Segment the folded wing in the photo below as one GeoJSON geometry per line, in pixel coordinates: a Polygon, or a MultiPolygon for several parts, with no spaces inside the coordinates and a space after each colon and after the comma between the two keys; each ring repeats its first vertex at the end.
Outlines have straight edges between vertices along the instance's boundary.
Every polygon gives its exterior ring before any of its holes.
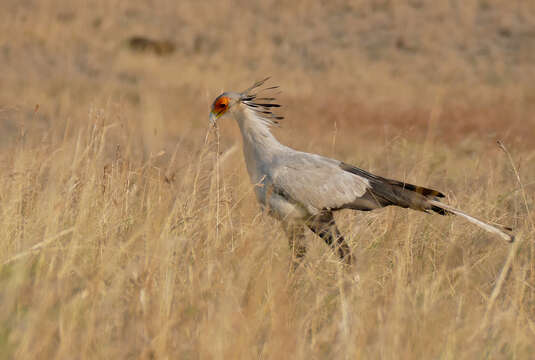
{"type": "Polygon", "coordinates": [[[368,180],[343,170],[339,165],[338,161],[312,154],[296,152],[296,154],[279,162],[272,175],[274,189],[285,196],[289,200],[300,204],[313,214],[321,210],[333,210],[342,208],[364,195],[370,189],[368,180]]]}

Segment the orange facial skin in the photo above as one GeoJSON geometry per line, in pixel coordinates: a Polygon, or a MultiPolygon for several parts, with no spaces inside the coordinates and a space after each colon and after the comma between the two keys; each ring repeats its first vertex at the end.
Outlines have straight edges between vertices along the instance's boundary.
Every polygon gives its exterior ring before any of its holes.
{"type": "Polygon", "coordinates": [[[226,110],[227,110],[230,99],[229,98],[225,96],[221,96],[214,102],[212,112],[218,116],[222,115],[226,110]]]}

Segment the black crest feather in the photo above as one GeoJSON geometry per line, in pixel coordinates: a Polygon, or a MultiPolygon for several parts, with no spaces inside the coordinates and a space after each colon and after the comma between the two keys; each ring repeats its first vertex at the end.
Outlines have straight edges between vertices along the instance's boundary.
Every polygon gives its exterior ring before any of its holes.
{"type": "Polygon", "coordinates": [[[282,105],[272,102],[276,100],[274,96],[262,97],[257,96],[263,92],[275,90],[279,88],[279,86],[273,86],[261,89],[255,92],[254,90],[260,88],[263,84],[271,78],[267,77],[264,79],[256,82],[250,87],[242,92],[242,95],[240,101],[251,109],[258,113],[264,118],[275,124],[278,124],[278,120],[282,120],[284,117],[273,113],[273,108],[278,108],[282,105]]]}

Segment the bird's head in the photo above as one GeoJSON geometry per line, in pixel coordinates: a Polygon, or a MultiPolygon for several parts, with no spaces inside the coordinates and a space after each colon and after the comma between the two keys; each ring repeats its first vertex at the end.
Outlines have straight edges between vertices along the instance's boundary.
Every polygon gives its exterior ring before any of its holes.
{"type": "Polygon", "coordinates": [[[212,105],[209,120],[212,125],[215,125],[218,119],[222,117],[231,112],[234,107],[239,104],[241,100],[242,94],[230,92],[224,92],[215,99],[212,105]]]}
{"type": "MultiPolygon", "coordinates": [[[[270,97],[258,97],[258,93],[253,93],[252,91],[262,86],[269,78],[257,82],[247,89],[240,93],[230,92],[224,92],[215,99],[212,105],[209,120],[212,125],[215,125],[218,119],[226,115],[234,112],[234,110],[249,108],[255,112],[262,120],[266,121],[270,124],[276,124],[284,117],[273,114],[272,108],[276,107],[280,107],[280,105],[272,103],[276,98],[270,97]]],[[[277,89],[279,86],[275,86],[259,90],[262,91],[267,91],[277,89]]]]}

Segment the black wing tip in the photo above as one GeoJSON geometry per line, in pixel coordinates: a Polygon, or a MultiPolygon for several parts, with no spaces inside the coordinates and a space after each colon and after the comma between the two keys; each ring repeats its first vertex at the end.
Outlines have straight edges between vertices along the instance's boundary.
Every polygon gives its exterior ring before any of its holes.
{"type": "MultiPolygon", "coordinates": [[[[403,188],[420,194],[426,197],[430,197],[443,198],[446,196],[444,194],[436,190],[410,184],[401,182],[398,182],[394,180],[391,180],[391,183],[399,183],[399,186],[403,187],[403,188]]],[[[396,185],[398,184],[393,184],[396,185]]]]}
{"type": "Polygon", "coordinates": [[[432,207],[431,205],[431,210],[436,213],[443,216],[449,215],[453,215],[455,214],[447,210],[437,206],[433,205],[432,207]]]}
{"type": "Polygon", "coordinates": [[[431,197],[443,198],[446,196],[444,194],[436,190],[431,189],[420,186],[418,186],[400,181],[384,178],[370,173],[366,171],[352,165],[348,164],[344,162],[340,162],[339,166],[345,171],[347,171],[373,181],[384,182],[394,186],[400,187],[410,191],[413,191],[422,195],[426,197],[431,197]]]}

